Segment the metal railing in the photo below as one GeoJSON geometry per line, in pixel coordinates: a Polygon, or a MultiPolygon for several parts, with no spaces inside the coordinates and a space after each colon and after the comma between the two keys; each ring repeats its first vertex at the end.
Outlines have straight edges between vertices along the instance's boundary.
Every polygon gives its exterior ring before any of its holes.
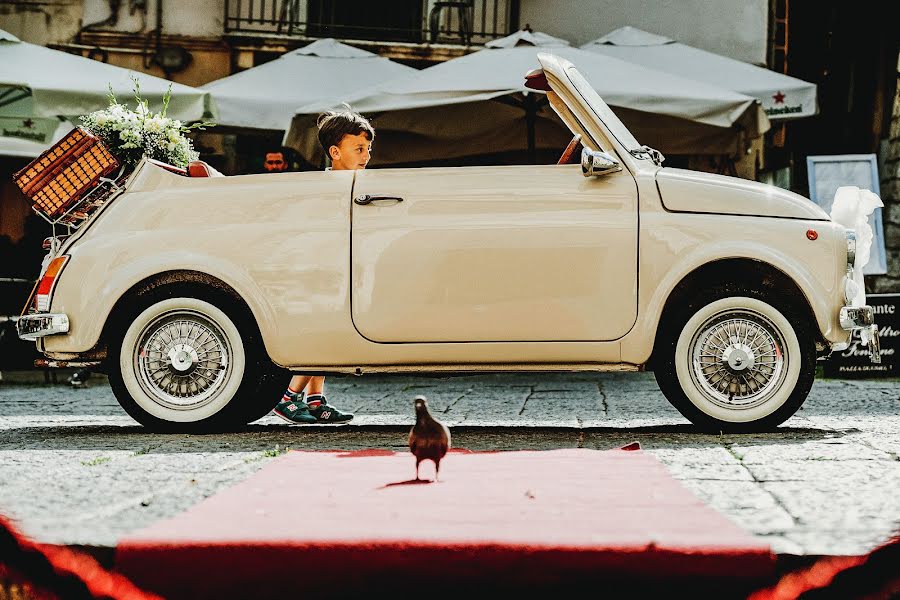
{"type": "Polygon", "coordinates": [[[519,0],[393,0],[389,3],[354,0],[225,0],[224,28],[226,33],[238,34],[245,33],[281,35],[422,43],[447,43],[478,45],[509,34],[518,28],[519,0]]]}

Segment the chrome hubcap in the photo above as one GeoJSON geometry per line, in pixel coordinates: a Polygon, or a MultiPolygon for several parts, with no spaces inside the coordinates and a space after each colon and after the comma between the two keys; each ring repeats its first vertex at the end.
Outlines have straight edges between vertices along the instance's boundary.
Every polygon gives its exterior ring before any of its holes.
{"type": "Polygon", "coordinates": [[[225,333],[219,325],[201,313],[189,309],[165,313],[146,326],[135,349],[135,366],[142,388],[158,403],[168,408],[181,409],[195,409],[210,402],[223,388],[231,370],[232,352],[225,333]]]}
{"type": "Polygon", "coordinates": [[[197,365],[199,361],[199,356],[196,349],[186,344],[178,344],[171,349],[167,355],[172,368],[181,374],[185,374],[193,370],[197,365]]]}
{"type": "Polygon", "coordinates": [[[751,347],[742,343],[735,343],[725,348],[722,354],[722,358],[727,368],[731,373],[736,374],[747,371],[753,367],[755,362],[755,355],[751,347]]]}
{"type": "Polygon", "coordinates": [[[765,316],[748,310],[728,310],[709,319],[700,327],[691,342],[690,353],[692,361],[691,375],[698,387],[712,402],[727,408],[750,408],[764,403],[778,390],[787,370],[787,358],[785,354],[785,341],[779,329],[765,316]]]}

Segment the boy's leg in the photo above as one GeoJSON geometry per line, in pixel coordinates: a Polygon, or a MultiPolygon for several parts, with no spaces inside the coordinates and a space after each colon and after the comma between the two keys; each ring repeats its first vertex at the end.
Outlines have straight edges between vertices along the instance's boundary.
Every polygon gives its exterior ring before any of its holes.
{"type": "Polygon", "coordinates": [[[305,389],[307,398],[310,396],[322,396],[324,393],[324,388],[325,376],[312,376],[307,378],[306,377],[305,389]]]}
{"type": "Polygon", "coordinates": [[[288,389],[295,393],[299,393],[309,384],[310,380],[315,379],[314,377],[308,376],[302,376],[298,375],[292,377],[289,383],[288,389]]]}

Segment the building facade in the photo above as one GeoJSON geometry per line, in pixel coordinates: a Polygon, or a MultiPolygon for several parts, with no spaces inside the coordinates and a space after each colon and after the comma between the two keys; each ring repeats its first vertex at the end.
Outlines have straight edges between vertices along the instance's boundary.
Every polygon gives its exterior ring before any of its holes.
{"type": "Polygon", "coordinates": [[[451,58],[479,48],[484,43],[526,26],[570,41],[578,46],[623,25],[630,25],[747,62],[765,65],[768,45],[769,0],[685,0],[662,2],[655,0],[567,0],[561,3],[544,0],[470,0],[466,2],[445,2],[441,0],[394,0],[385,3],[356,0],[198,0],[186,3],[168,0],[1,0],[0,5],[0,26],[26,41],[72,51],[131,68],[135,68],[190,85],[199,85],[255,65],[319,37],[337,37],[393,59],[421,66],[451,58]],[[722,13],[736,16],[729,20],[720,19],[722,13]]]}

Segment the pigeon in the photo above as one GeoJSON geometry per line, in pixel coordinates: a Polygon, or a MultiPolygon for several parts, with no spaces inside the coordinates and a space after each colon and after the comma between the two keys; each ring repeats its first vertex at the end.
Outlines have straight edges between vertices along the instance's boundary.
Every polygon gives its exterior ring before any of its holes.
{"type": "Polygon", "coordinates": [[[450,432],[447,426],[432,417],[428,411],[426,397],[419,395],[413,400],[416,413],[416,422],[409,433],[409,444],[410,450],[416,458],[416,481],[419,481],[419,465],[424,460],[432,460],[435,465],[435,480],[438,479],[440,461],[445,456],[451,445],[451,439],[450,432]]]}

